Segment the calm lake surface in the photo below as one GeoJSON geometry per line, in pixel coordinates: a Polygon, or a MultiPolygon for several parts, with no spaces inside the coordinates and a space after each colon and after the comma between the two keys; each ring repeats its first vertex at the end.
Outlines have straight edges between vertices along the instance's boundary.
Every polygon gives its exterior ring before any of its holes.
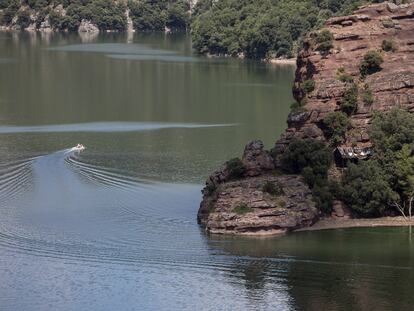
{"type": "Polygon", "coordinates": [[[412,310],[414,275],[414,244],[410,228],[372,228],[298,233],[278,238],[264,239],[220,237],[207,237],[195,221],[204,178],[227,159],[240,155],[246,142],[255,138],[261,138],[269,149],[285,127],[290,104],[294,69],[238,60],[201,58],[192,54],[190,39],[184,35],[106,35],[96,36],[0,33],[0,310],[322,310],[412,310]],[[79,155],[70,148],[81,142],[88,148],[79,155]]]}

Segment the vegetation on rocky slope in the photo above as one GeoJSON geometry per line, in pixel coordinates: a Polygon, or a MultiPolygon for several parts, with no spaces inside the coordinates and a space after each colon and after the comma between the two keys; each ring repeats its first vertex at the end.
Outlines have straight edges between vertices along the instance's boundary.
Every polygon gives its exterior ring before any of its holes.
{"type": "MultiPolygon", "coordinates": [[[[367,2],[382,2],[380,1],[346,0],[287,0],[283,1],[257,0],[222,0],[218,1],[200,0],[197,4],[192,25],[192,30],[195,49],[202,54],[231,55],[229,56],[243,55],[249,58],[291,57],[295,52],[305,34],[312,30],[322,27],[325,21],[330,17],[349,13],[360,5],[367,2]]],[[[325,33],[320,39],[319,47],[322,52],[330,49],[329,38],[329,33],[325,33]]]]}
{"type": "Polygon", "coordinates": [[[129,9],[134,28],[141,31],[164,31],[165,27],[178,30],[184,30],[188,28],[190,20],[190,8],[188,0],[144,0],[140,1],[130,0],[117,1],[109,0],[2,0],[0,3],[0,25],[6,26],[10,26],[15,18],[15,24],[22,29],[28,28],[30,24],[34,24],[36,28],[40,28],[43,22],[48,21],[52,29],[61,31],[65,30],[70,31],[77,31],[82,20],[88,21],[95,25],[102,31],[110,30],[117,31],[124,31],[127,27],[127,19],[126,10],[129,9]]]}

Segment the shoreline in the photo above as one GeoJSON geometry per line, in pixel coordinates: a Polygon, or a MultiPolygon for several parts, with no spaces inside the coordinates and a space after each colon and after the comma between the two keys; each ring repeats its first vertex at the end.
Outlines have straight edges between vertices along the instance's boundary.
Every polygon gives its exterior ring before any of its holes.
{"type": "Polygon", "coordinates": [[[387,227],[410,226],[414,226],[414,218],[411,220],[407,220],[400,216],[394,217],[367,218],[357,219],[338,219],[328,218],[322,219],[318,221],[313,225],[309,227],[300,228],[291,232],[315,231],[319,230],[342,229],[352,228],[387,227]]]}
{"type": "Polygon", "coordinates": [[[283,65],[292,65],[296,66],[296,58],[285,59],[281,59],[273,58],[275,59],[270,59],[265,61],[270,64],[283,65]]]}
{"type": "Polygon", "coordinates": [[[251,232],[238,233],[221,231],[209,231],[208,234],[214,236],[240,237],[258,239],[263,239],[279,237],[289,234],[300,232],[330,230],[340,229],[361,228],[388,227],[407,227],[414,226],[414,215],[411,221],[406,220],[401,216],[397,216],[393,217],[367,218],[351,219],[329,218],[320,219],[311,226],[297,229],[290,231],[286,231],[282,229],[262,230],[251,232]]]}

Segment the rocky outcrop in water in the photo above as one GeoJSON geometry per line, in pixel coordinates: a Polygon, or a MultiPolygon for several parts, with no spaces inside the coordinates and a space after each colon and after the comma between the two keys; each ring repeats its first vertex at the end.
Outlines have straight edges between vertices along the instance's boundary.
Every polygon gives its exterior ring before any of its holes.
{"type": "MultiPolygon", "coordinates": [[[[263,145],[257,141],[249,143],[246,147],[241,163],[244,168],[236,179],[232,174],[232,169],[237,168],[237,161],[228,162],[222,169],[211,175],[207,181],[198,215],[199,222],[205,226],[207,231],[213,233],[252,234],[272,234],[285,232],[312,225],[322,215],[315,207],[310,190],[300,176],[279,174],[282,169],[281,158],[293,139],[314,139],[330,143],[324,128],[324,119],[329,114],[340,110],[341,101],[352,83],[358,90],[355,109],[349,115],[350,125],[336,150],[343,151],[346,157],[366,157],[372,144],[369,137],[368,128],[375,111],[388,111],[394,107],[400,107],[414,112],[414,3],[396,4],[387,2],[362,7],[349,16],[330,18],[325,25],[332,36],[332,45],[328,53],[320,53],[315,42],[317,34],[311,34],[304,40],[304,47],[298,55],[296,74],[293,90],[294,97],[301,107],[288,115],[288,127],[277,141],[271,154],[263,149],[263,145]],[[380,70],[364,77],[361,76],[360,66],[365,54],[370,51],[377,51],[384,58],[380,70]]],[[[335,200],[331,217],[348,218],[352,216],[341,202],[335,200]]],[[[340,174],[340,170],[336,169],[337,162],[332,168],[330,174],[340,174]]]]}
{"type": "Polygon", "coordinates": [[[229,161],[219,170],[210,176],[203,191],[203,199],[198,214],[198,222],[206,226],[209,233],[270,235],[285,232],[313,224],[318,218],[319,213],[312,200],[311,192],[300,176],[294,175],[277,175],[275,171],[274,160],[269,152],[265,150],[262,141],[255,140],[246,145],[242,159],[229,161]]]}
{"type": "Polygon", "coordinates": [[[282,233],[313,224],[318,218],[319,213],[313,202],[310,190],[303,182],[300,176],[290,175],[275,176],[271,175],[262,175],[223,183],[218,185],[214,195],[206,195],[199,213],[199,221],[206,226],[208,232],[222,234],[266,235],[282,233]],[[279,188],[277,192],[273,192],[267,188],[269,184],[279,188]]]}

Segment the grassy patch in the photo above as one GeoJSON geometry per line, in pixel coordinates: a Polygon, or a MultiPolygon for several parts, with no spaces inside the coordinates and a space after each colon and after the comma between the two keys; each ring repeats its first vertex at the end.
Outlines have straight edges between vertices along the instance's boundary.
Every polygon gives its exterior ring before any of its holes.
{"type": "Polygon", "coordinates": [[[314,91],[315,87],[315,81],[312,79],[308,79],[304,81],[302,87],[305,93],[309,94],[310,93],[313,91],[314,91]]]}
{"type": "Polygon", "coordinates": [[[397,50],[395,42],[392,40],[383,40],[382,43],[381,47],[383,51],[388,52],[395,52],[397,50]]]}
{"type": "Polygon", "coordinates": [[[277,182],[266,181],[263,186],[262,189],[262,191],[271,194],[269,195],[277,196],[282,195],[285,193],[281,184],[277,182]]]}
{"type": "Polygon", "coordinates": [[[241,203],[235,207],[232,211],[237,214],[242,215],[253,211],[253,209],[246,204],[245,203],[241,203]]]}
{"type": "Polygon", "coordinates": [[[354,82],[354,78],[349,74],[346,72],[344,67],[340,67],[337,71],[337,76],[338,80],[345,83],[349,83],[354,82]]]}

